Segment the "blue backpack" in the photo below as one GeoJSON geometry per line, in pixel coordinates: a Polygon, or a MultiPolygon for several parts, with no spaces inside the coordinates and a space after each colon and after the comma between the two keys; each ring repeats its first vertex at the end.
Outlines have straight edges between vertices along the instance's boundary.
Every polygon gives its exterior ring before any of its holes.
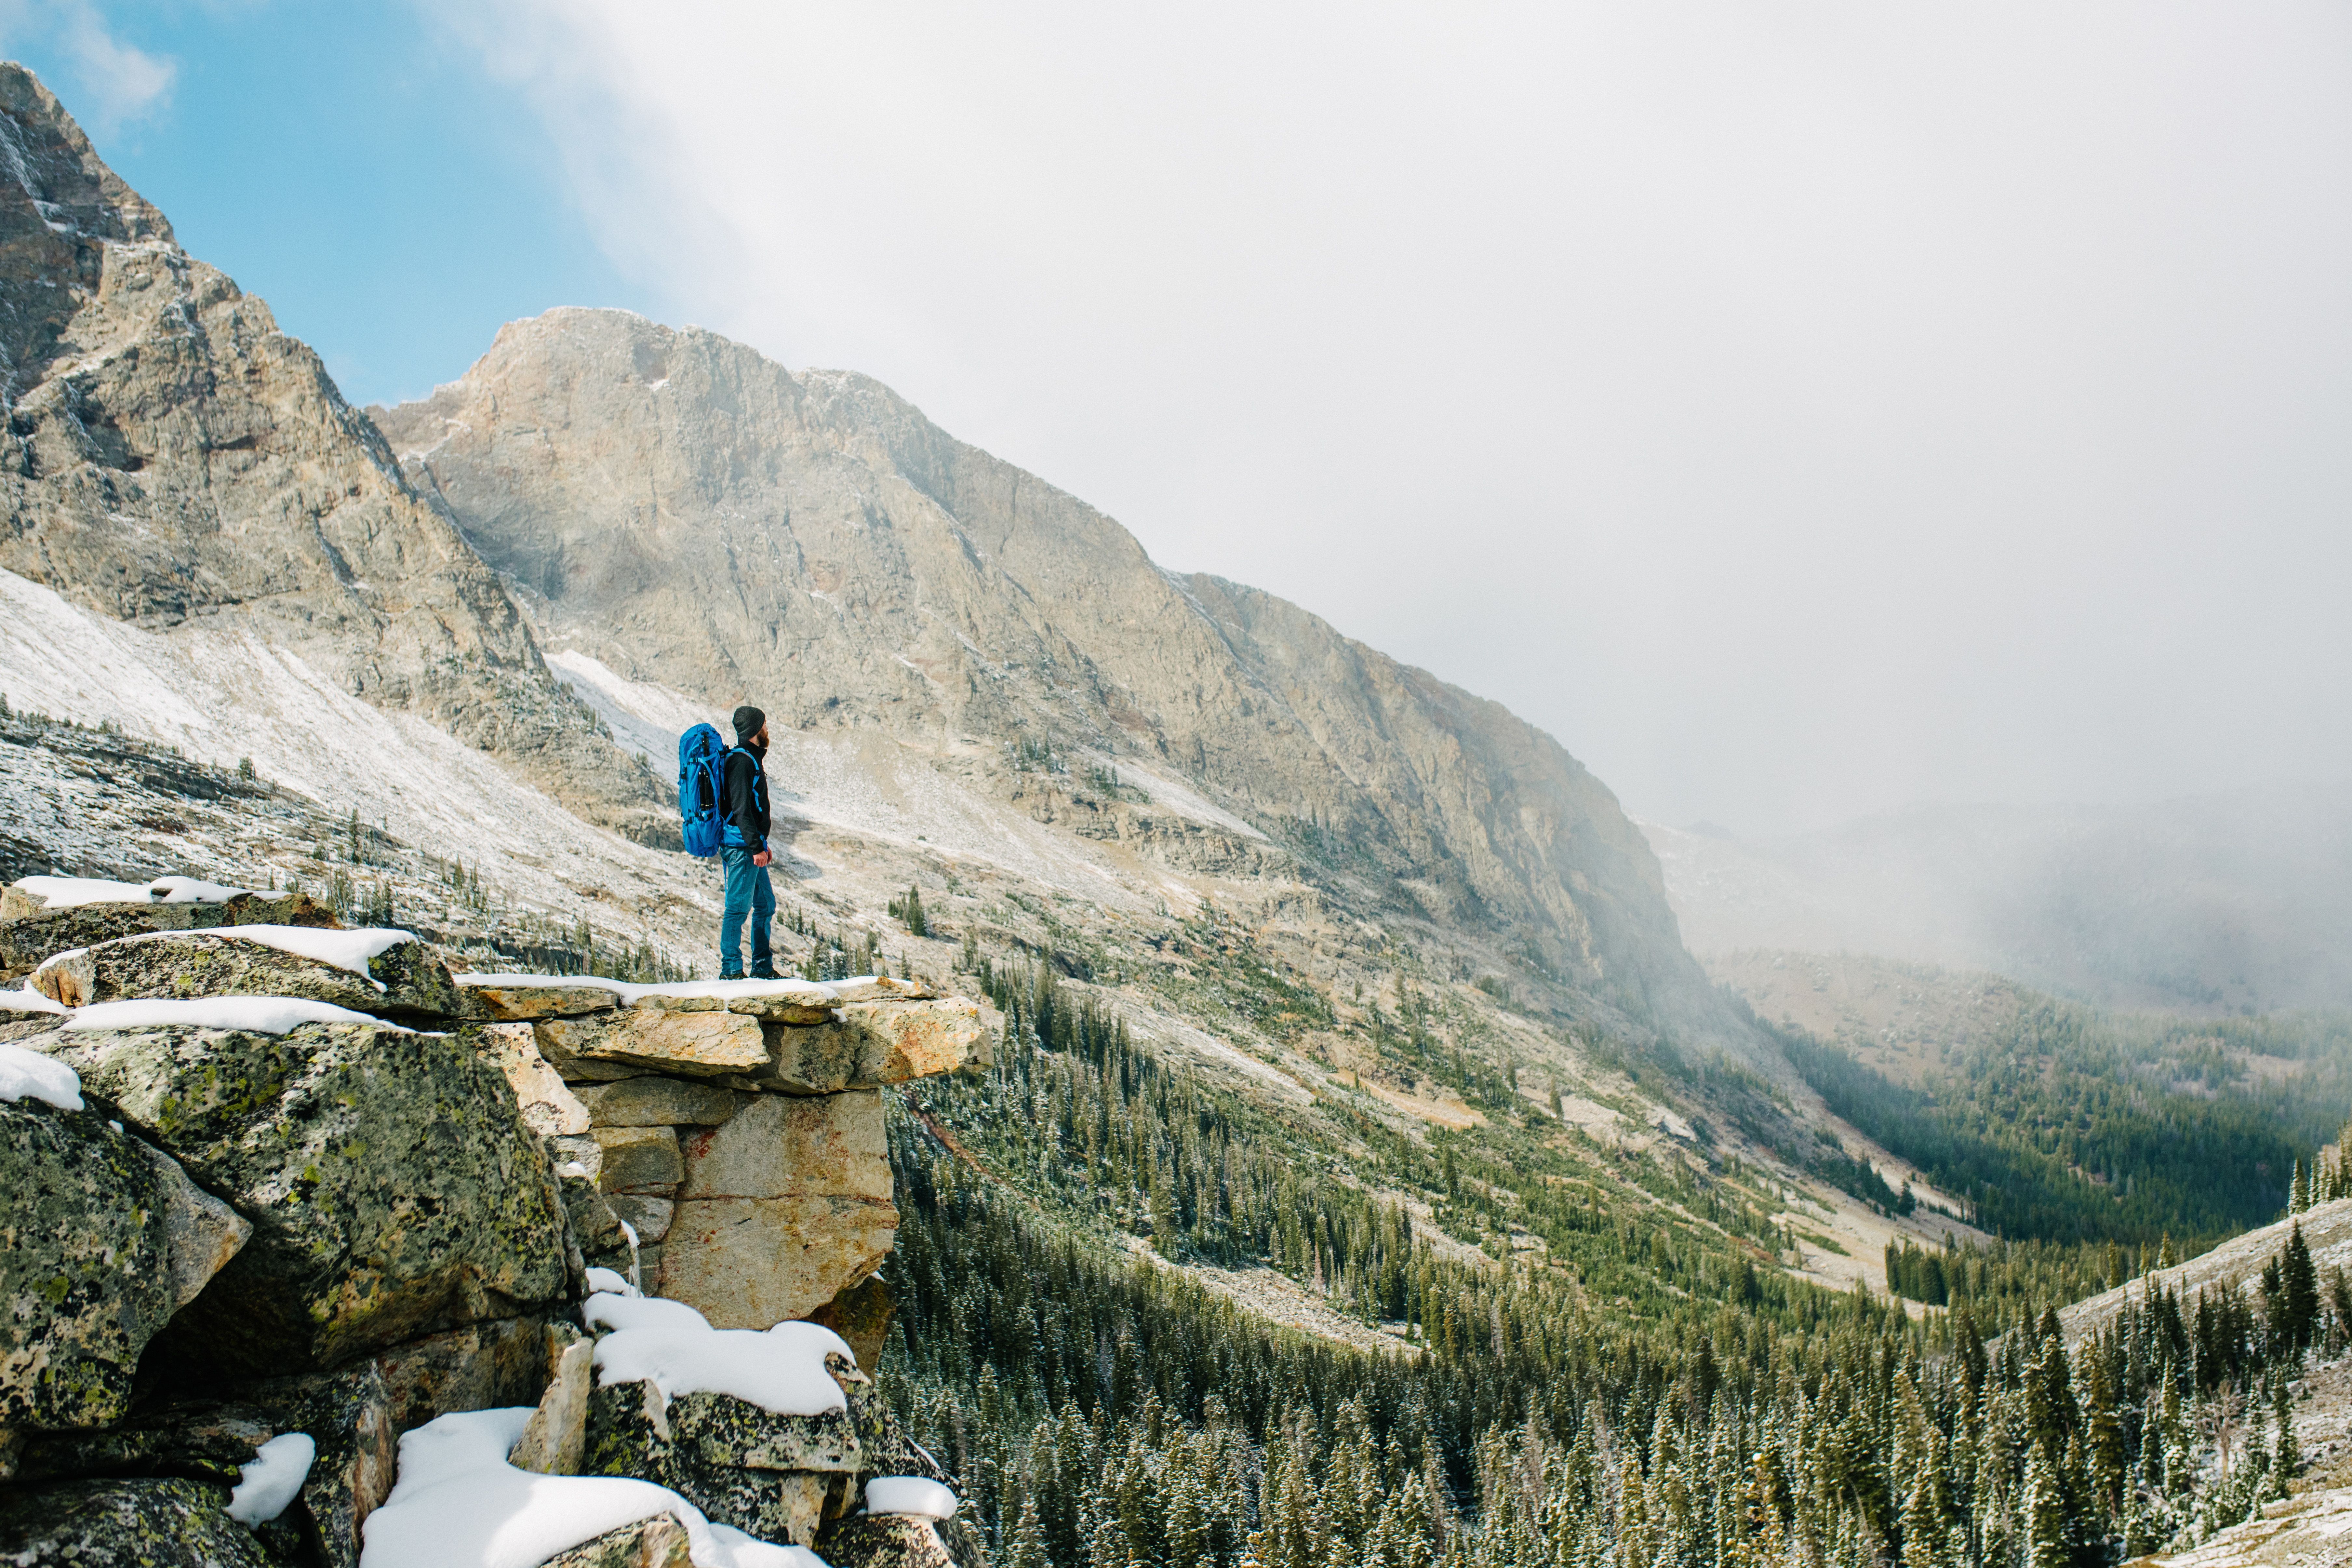
{"type": "Polygon", "coordinates": [[[678,797],[684,846],[688,855],[707,858],[717,855],[720,847],[723,829],[723,783],[727,748],[719,731],[708,722],[694,726],[680,737],[678,797]]]}

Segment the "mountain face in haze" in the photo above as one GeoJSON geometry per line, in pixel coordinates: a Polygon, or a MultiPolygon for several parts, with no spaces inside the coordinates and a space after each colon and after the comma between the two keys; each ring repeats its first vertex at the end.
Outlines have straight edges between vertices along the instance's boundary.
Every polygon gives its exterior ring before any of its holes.
{"type": "Polygon", "coordinates": [[[0,364],[9,426],[0,447],[0,565],[91,612],[152,628],[240,629],[294,652],[315,671],[378,707],[420,714],[470,745],[497,753],[592,820],[657,837],[665,813],[644,771],[615,753],[551,679],[511,597],[437,509],[408,485],[370,420],[345,404],[313,351],[279,331],[267,306],[178,247],[166,219],[104,165],[55,98],[20,66],[0,65],[0,364]]]}
{"type": "MultiPolygon", "coordinates": [[[[750,698],[791,732],[874,744],[1073,846],[1095,839],[1179,874],[1277,902],[1304,879],[1353,915],[1463,934],[1470,948],[1449,965],[1518,964],[1528,984],[1676,1031],[1742,1035],[1680,942],[1654,856],[1606,789],[1552,740],[1500,708],[1390,659],[1284,601],[1216,578],[1164,573],[1118,524],[1040,480],[947,437],[887,389],[855,374],[788,372],[736,343],[611,312],[565,310],[509,327],[479,365],[427,402],[369,416],[345,405],[317,357],[220,273],[178,248],[167,221],[107,169],[54,98],[21,68],[0,68],[0,330],[10,428],[0,459],[0,567],[83,613],[217,657],[230,646],[285,650],[316,680],[487,751],[583,816],[656,842],[671,818],[652,779],[549,670],[541,642],[720,712],[750,698]]],[[[26,669],[18,688],[101,704],[88,677],[26,669]]]]}
{"type": "Polygon", "coordinates": [[[1758,842],[1647,825],[1690,948],[1704,954],[1755,948],[1858,952],[1992,971],[2042,987],[2116,1005],[2230,1012],[2352,1005],[2352,786],[2311,785],[2243,791],[2139,805],[2095,807],[1932,806],[1793,838],[1758,842]]]}
{"type": "MultiPolygon", "coordinates": [[[[1281,854],[1394,911],[1498,935],[1534,966],[1639,1012],[1717,1023],[1718,1007],[1678,941],[1654,859],[1608,790],[1551,739],[1501,708],[1395,662],[1281,599],[1211,576],[1166,573],[1114,521],[1033,476],[948,437],[886,387],[855,374],[787,371],[747,348],[699,330],[672,331],[625,312],[565,310],[509,325],[468,374],[423,402],[373,412],[417,488],[444,501],[481,556],[524,590],[548,646],[583,650],[631,680],[667,686],[719,710],[755,700],[780,730],[878,729],[905,749],[1017,788],[1024,763],[1042,759],[1107,781],[1121,764],[1178,774],[1273,842],[1161,847],[1190,858],[1281,854]]],[[[1106,787],[1092,832],[1141,832],[1106,787]]]]}

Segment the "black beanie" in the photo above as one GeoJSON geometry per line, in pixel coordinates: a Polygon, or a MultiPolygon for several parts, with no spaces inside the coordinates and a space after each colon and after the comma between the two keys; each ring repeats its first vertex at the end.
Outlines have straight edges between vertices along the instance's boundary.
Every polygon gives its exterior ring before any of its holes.
{"type": "Polygon", "coordinates": [[[745,743],[759,733],[765,723],[765,715],[761,709],[748,704],[737,708],[732,714],[732,723],[739,743],[745,743]]]}

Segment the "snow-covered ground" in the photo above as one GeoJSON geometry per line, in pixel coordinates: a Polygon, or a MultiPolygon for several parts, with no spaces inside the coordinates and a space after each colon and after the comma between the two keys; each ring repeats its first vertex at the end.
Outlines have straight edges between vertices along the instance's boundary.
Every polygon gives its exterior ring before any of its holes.
{"type": "Polygon", "coordinates": [[[190,758],[229,769],[250,758],[257,775],[308,796],[336,818],[356,809],[361,819],[410,843],[456,856],[530,904],[572,918],[586,910],[579,889],[593,887],[625,903],[678,897],[717,911],[715,876],[683,857],[656,852],[588,825],[547,796],[420,718],[379,710],[343,690],[291,652],[245,632],[191,627],[163,634],[89,615],[46,588],[0,570],[0,692],[10,705],[91,726],[111,723],[127,735],[178,749],[190,758]]]}
{"type": "MultiPolygon", "coordinates": [[[[1092,900],[1108,900],[1139,910],[1158,899],[1190,904],[1192,891],[1156,875],[1138,876],[1073,836],[1043,827],[1024,812],[957,779],[948,764],[985,755],[989,749],[970,742],[946,758],[915,754],[883,736],[814,736],[772,726],[769,768],[774,808],[818,827],[839,828],[909,849],[919,846],[941,855],[987,862],[1013,876],[1092,900]]],[[[645,758],[666,777],[677,765],[678,737],[696,722],[710,722],[731,741],[727,713],[709,710],[683,692],[656,683],[630,680],[583,651],[561,647],[546,655],[548,665],[607,723],[617,743],[645,758]]],[[[1153,810],[1262,843],[1264,835],[1181,784],[1123,759],[1117,764],[1120,781],[1150,795],[1153,810]]]]}

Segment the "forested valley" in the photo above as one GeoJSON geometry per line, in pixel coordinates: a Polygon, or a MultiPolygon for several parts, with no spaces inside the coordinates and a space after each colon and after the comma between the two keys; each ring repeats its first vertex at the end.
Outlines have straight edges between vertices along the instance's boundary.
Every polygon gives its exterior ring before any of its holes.
{"type": "MultiPolygon", "coordinates": [[[[982,968],[1005,1036],[986,1076],[929,1084],[893,1110],[892,1148],[904,1227],[887,1275],[899,1304],[884,1363],[910,1428],[951,1468],[998,1561],[1015,1568],[1403,1565],[1772,1563],[2091,1568],[2237,1522],[2279,1494],[2301,1461],[2286,1411],[2299,1369],[2352,1340],[2352,1291],[2291,1232],[2253,1290],[2138,1291],[2105,1328],[2069,1347],[2054,1309],[2171,1261],[2171,1250],[2284,1215],[2287,1180],[2227,1184],[2168,1229],[2145,1202],[2022,1202],[1995,1245],[1889,1250],[1889,1279],[1939,1310],[1864,1290],[1832,1291],[1781,1270],[1773,1178],[1706,1142],[1654,1161],[1580,1146],[1534,1114],[1496,1113],[1476,1130],[1403,1133],[1343,1092],[1286,1115],[1130,1037],[1115,1014],[1038,967],[982,968]],[[1274,1326],[1181,1266],[1276,1268],[1386,1339],[1370,1351],[1274,1326]]],[[[2125,1173],[2137,1194],[2165,1190],[2210,1150],[2249,1148],[2294,1166],[2297,1207],[2344,1191],[2340,1168],[2305,1169],[2327,1131],[2298,1123],[2260,1141],[2259,1095],[2237,1095],[2225,1081],[2174,1161],[2125,1173]]],[[[1719,1061],[1702,1070],[1666,1049],[1646,1065],[1696,1085],[1721,1114],[1772,1130],[1761,1087],[1719,1061]]],[[[2101,1045],[2081,1025],[2040,1035],[2046,1096],[2088,1092],[2101,1045]]],[[[1969,1147],[2013,1180],[2032,1145],[1983,1137],[1969,1147]]],[[[1806,1076],[1865,1113],[1858,1073],[1832,1079],[1816,1046],[1806,1076]]],[[[2334,1048],[2324,1026],[2257,1024],[2319,1056],[2334,1048]]],[[[1993,1079],[1970,1103],[1996,1121],[2012,1079],[1993,1079]]],[[[1933,1110],[1878,1090],[1924,1126],[1933,1110]]],[[[2021,1118],[2057,1103],[2017,1096],[2021,1118]]]]}

